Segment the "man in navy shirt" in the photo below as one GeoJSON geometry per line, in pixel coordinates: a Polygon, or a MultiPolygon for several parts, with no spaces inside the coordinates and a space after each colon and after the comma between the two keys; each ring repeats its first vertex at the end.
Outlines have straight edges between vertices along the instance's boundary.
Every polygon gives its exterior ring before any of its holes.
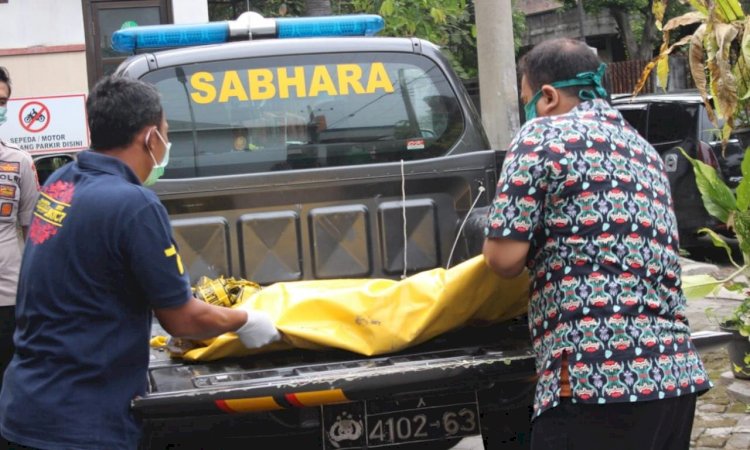
{"type": "Polygon", "coordinates": [[[213,306],[193,298],[173,237],[166,211],[153,191],[142,186],[152,184],[163,172],[169,157],[168,127],[156,88],[140,81],[121,77],[106,77],[95,86],[86,102],[92,150],[80,153],[77,161],[56,171],[45,184],[35,208],[22,263],[18,289],[17,308],[16,351],[6,373],[0,398],[0,431],[7,440],[25,446],[46,449],[131,449],[137,446],[140,428],[129,408],[132,398],[145,394],[152,310],[165,330],[174,336],[201,339],[235,330],[246,347],[259,347],[281,338],[266,313],[213,306]]]}

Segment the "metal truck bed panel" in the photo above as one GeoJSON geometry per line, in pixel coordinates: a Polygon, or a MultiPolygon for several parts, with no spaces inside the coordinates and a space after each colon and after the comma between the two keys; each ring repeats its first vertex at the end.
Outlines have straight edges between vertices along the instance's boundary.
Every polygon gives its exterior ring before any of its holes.
{"type": "MultiPolygon", "coordinates": [[[[277,282],[310,279],[360,278],[396,278],[404,272],[404,248],[408,274],[446,265],[460,224],[478,194],[482,196],[476,206],[488,204],[495,179],[488,167],[495,167],[495,154],[490,150],[422,161],[355,167],[277,173],[189,180],[168,180],[158,185],[163,203],[169,211],[181,255],[192,280],[201,277],[235,276],[265,285],[277,282]],[[477,191],[480,185],[488,189],[482,195],[477,191]]],[[[451,266],[480,250],[468,248],[464,239],[454,252],[451,266]]]]}

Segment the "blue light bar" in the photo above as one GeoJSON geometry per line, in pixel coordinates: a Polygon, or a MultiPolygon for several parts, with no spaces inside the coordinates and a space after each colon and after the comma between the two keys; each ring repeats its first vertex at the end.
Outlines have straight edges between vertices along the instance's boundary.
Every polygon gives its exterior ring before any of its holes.
{"type": "Polygon", "coordinates": [[[202,24],[139,26],[117,30],[112,37],[112,49],[124,53],[133,53],[139,49],[148,49],[180,47],[221,43],[239,39],[353,36],[372,36],[384,28],[384,22],[381,16],[375,15],[351,15],[268,19],[255,12],[245,12],[237,20],[202,24]]]}
{"type": "Polygon", "coordinates": [[[118,52],[127,53],[132,53],[137,49],[173,47],[180,47],[211,44],[227,42],[229,38],[229,25],[227,21],[202,24],[140,26],[117,30],[112,37],[112,48],[118,52]]]}
{"type": "Polygon", "coordinates": [[[384,28],[384,20],[378,15],[364,15],[334,16],[323,16],[296,18],[275,18],[277,27],[277,36],[281,38],[304,37],[331,36],[372,36],[384,28]]]}

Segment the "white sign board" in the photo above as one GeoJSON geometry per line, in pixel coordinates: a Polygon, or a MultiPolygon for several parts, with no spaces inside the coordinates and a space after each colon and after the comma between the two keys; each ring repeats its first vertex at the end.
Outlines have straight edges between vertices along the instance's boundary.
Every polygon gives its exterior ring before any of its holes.
{"type": "Polygon", "coordinates": [[[7,122],[0,129],[0,136],[4,141],[19,147],[33,154],[39,154],[77,151],[89,148],[90,141],[85,106],[86,98],[85,94],[60,96],[27,98],[13,98],[8,101],[7,122]]]}

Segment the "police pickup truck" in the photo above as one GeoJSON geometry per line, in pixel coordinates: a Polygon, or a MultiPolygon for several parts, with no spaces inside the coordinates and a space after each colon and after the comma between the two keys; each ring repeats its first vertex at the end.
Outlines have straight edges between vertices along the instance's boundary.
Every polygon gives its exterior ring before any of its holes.
{"type": "MultiPolygon", "coordinates": [[[[452,266],[481,252],[481,207],[490,203],[500,158],[489,146],[477,113],[461,82],[436,46],[421,39],[374,37],[383,24],[379,16],[364,15],[270,20],[248,12],[233,22],[126,28],[113,35],[113,48],[134,54],[120,65],[116,73],[152,83],[160,91],[173,146],[165,176],[153,187],[169,213],[183,262],[194,282],[201,276],[242,278],[266,285],[278,282],[315,279],[397,278],[433,268],[452,266]]],[[[272,448],[329,449],[391,447],[450,448],[467,436],[482,434],[492,448],[522,448],[526,447],[535,370],[525,320],[519,319],[484,327],[466,327],[397,353],[368,357],[342,351],[291,350],[205,363],[182,362],[155,348],[149,370],[149,393],[131,404],[144,422],[143,448],[272,448]]]]}

